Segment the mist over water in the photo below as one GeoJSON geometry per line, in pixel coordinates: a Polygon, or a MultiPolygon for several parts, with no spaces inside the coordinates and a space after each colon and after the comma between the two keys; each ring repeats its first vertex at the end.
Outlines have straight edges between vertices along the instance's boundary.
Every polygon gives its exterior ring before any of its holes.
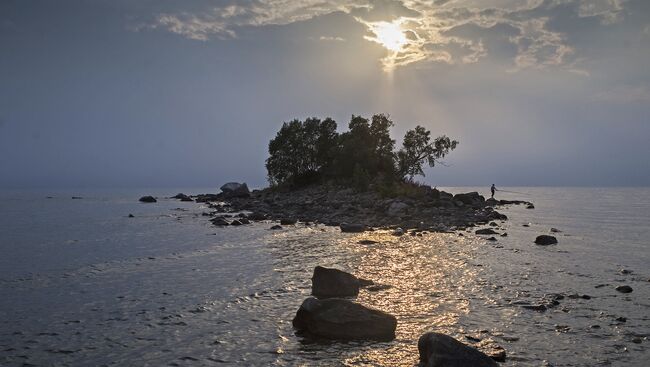
{"type": "MultiPolygon", "coordinates": [[[[650,234],[650,188],[508,188],[524,194],[497,193],[497,199],[525,199],[535,203],[534,211],[515,206],[500,210],[510,218],[496,227],[509,235],[491,243],[468,232],[396,237],[382,231],[343,235],[337,227],[299,225],[269,232],[270,222],[234,228],[216,228],[209,223],[201,204],[162,199],[153,205],[136,202],[140,195],[172,196],[178,191],[194,194],[209,191],[205,189],[107,192],[1,192],[0,200],[0,366],[37,365],[282,365],[413,366],[417,361],[417,337],[429,330],[442,331],[470,344],[469,335],[505,347],[508,356],[503,366],[645,366],[650,330],[650,254],[647,239],[650,234]],[[295,335],[290,322],[302,301],[310,295],[312,269],[317,265],[336,267],[392,288],[376,292],[362,290],[357,301],[396,315],[398,323],[396,340],[386,343],[356,342],[311,342],[295,335]],[[552,292],[566,295],[557,307],[539,313],[519,306],[523,302],[534,304],[552,292]],[[532,244],[536,235],[549,233],[551,227],[559,228],[558,245],[543,247],[532,244]],[[629,294],[618,293],[613,288],[626,283],[635,290],[629,294]],[[380,241],[373,245],[358,245],[360,238],[380,241]],[[588,295],[590,299],[569,297],[573,295],[588,295]]],[[[442,188],[455,194],[479,188],[442,188]]]]}

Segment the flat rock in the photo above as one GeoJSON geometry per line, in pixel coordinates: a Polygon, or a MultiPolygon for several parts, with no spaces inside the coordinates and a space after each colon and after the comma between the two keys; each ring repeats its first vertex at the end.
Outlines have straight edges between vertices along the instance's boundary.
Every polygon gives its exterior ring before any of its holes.
{"type": "Polygon", "coordinates": [[[303,302],[292,322],[294,328],[302,332],[306,332],[312,335],[329,339],[342,340],[366,340],[389,341],[394,339],[397,322],[395,317],[385,312],[364,306],[346,299],[334,298],[319,300],[311,296],[303,302]]]}
{"type": "Polygon", "coordinates": [[[421,336],[418,341],[418,347],[421,367],[494,367],[498,366],[496,362],[485,354],[474,348],[464,344],[449,336],[441,333],[429,332],[421,336]]]}

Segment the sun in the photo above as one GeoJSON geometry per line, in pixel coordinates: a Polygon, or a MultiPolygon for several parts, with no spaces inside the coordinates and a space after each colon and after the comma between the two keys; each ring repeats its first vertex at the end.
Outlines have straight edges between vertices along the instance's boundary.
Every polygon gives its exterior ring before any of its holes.
{"type": "Polygon", "coordinates": [[[372,33],[376,36],[368,38],[380,44],[390,51],[397,52],[401,50],[408,42],[406,35],[401,27],[401,22],[383,22],[385,21],[369,24],[369,27],[372,33]]]}

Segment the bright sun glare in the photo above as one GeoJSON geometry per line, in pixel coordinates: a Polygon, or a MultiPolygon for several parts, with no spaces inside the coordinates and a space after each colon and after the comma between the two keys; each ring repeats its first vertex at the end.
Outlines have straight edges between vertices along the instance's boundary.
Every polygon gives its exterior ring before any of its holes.
{"type": "Polygon", "coordinates": [[[372,25],[371,28],[372,32],[376,35],[376,41],[389,50],[395,52],[400,51],[404,45],[406,45],[408,41],[404,32],[401,27],[401,23],[397,22],[389,23],[391,22],[379,22],[372,25]]]}

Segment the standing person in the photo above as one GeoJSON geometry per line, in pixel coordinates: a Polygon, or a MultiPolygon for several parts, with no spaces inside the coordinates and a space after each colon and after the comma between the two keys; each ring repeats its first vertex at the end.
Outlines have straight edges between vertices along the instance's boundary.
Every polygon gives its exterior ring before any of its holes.
{"type": "Polygon", "coordinates": [[[493,185],[492,183],[491,190],[490,188],[492,196],[491,197],[493,200],[494,196],[494,195],[497,190],[494,183],[493,185]]]}

